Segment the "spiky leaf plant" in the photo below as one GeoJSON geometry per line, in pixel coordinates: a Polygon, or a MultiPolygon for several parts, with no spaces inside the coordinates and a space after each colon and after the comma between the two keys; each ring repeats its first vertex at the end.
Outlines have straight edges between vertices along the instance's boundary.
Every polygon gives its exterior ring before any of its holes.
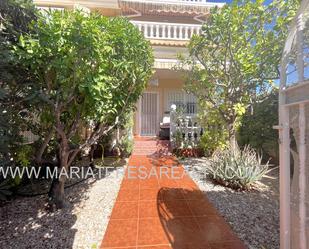
{"type": "Polygon", "coordinates": [[[269,161],[265,164],[262,163],[262,157],[253,149],[249,146],[246,146],[242,151],[238,146],[234,146],[222,150],[218,150],[214,153],[209,166],[207,167],[207,171],[211,178],[223,185],[228,186],[235,189],[250,189],[258,181],[265,177],[270,170],[269,167],[269,161]]]}

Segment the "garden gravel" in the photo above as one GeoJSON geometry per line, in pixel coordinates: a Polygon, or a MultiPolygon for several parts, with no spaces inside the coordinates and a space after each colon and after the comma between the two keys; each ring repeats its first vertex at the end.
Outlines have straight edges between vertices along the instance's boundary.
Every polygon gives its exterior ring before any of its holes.
{"type": "Polygon", "coordinates": [[[18,198],[0,207],[0,248],[13,249],[47,249],[51,248],[74,249],[78,249],[99,248],[105,232],[113,206],[119,190],[123,171],[123,167],[116,169],[108,174],[103,179],[90,178],[70,188],[66,188],[66,195],[69,202],[67,208],[53,212],[47,211],[46,201],[47,196],[28,197],[18,198]]]}
{"type": "Polygon", "coordinates": [[[235,191],[231,189],[214,183],[205,173],[205,168],[209,162],[206,158],[194,159],[196,158],[187,158],[180,161],[192,178],[198,185],[201,190],[207,195],[207,197],[230,225],[233,230],[249,249],[279,249],[279,192],[278,169],[273,170],[270,174],[272,178],[264,178],[259,184],[259,190],[248,191],[246,192],[235,191]]]}

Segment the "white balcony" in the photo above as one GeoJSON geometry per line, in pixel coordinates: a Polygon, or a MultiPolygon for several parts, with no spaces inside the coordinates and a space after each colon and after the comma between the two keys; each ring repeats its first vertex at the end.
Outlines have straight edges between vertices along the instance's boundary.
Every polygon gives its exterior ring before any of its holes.
{"type": "Polygon", "coordinates": [[[154,4],[158,4],[177,5],[182,5],[201,6],[213,7],[216,6],[221,7],[226,3],[223,3],[209,2],[205,0],[120,0],[120,3],[126,2],[129,3],[137,3],[154,4]]]}
{"type": "Polygon", "coordinates": [[[130,21],[144,34],[145,38],[150,39],[173,40],[188,41],[195,34],[200,34],[202,25],[192,24],[165,23],[154,22],[136,21],[130,21]]]}

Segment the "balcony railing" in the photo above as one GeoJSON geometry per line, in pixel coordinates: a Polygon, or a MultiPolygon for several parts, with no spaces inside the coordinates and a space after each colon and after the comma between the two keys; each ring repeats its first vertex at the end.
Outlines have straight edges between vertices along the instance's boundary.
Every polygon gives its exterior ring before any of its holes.
{"type": "Polygon", "coordinates": [[[158,4],[177,5],[182,5],[199,6],[212,7],[219,6],[217,7],[221,7],[226,3],[207,2],[209,1],[203,0],[120,0],[120,3],[126,3],[124,2],[130,3],[134,3],[153,4],[158,4]]]}
{"type": "Polygon", "coordinates": [[[178,40],[184,40],[182,41],[190,40],[191,37],[195,34],[200,34],[202,25],[193,24],[189,24],[167,23],[149,22],[141,21],[130,21],[144,34],[145,38],[152,39],[178,40]]]}

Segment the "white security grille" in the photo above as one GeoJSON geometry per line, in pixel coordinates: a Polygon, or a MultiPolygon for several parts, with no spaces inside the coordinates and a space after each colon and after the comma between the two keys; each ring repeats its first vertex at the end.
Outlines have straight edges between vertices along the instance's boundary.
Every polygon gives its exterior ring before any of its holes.
{"type": "Polygon", "coordinates": [[[159,125],[158,114],[158,94],[156,93],[145,93],[142,95],[141,104],[141,135],[144,136],[154,136],[157,134],[159,125]]]}
{"type": "Polygon", "coordinates": [[[184,114],[193,115],[197,113],[197,102],[196,97],[191,94],[186,93],[182,91],[172,91],[167,93],[167,97],[165,109],[168,111],[170,110],[171,105],[175,104],[177,108],[178,109],[182,109],[184,113],[184,114]]]}

